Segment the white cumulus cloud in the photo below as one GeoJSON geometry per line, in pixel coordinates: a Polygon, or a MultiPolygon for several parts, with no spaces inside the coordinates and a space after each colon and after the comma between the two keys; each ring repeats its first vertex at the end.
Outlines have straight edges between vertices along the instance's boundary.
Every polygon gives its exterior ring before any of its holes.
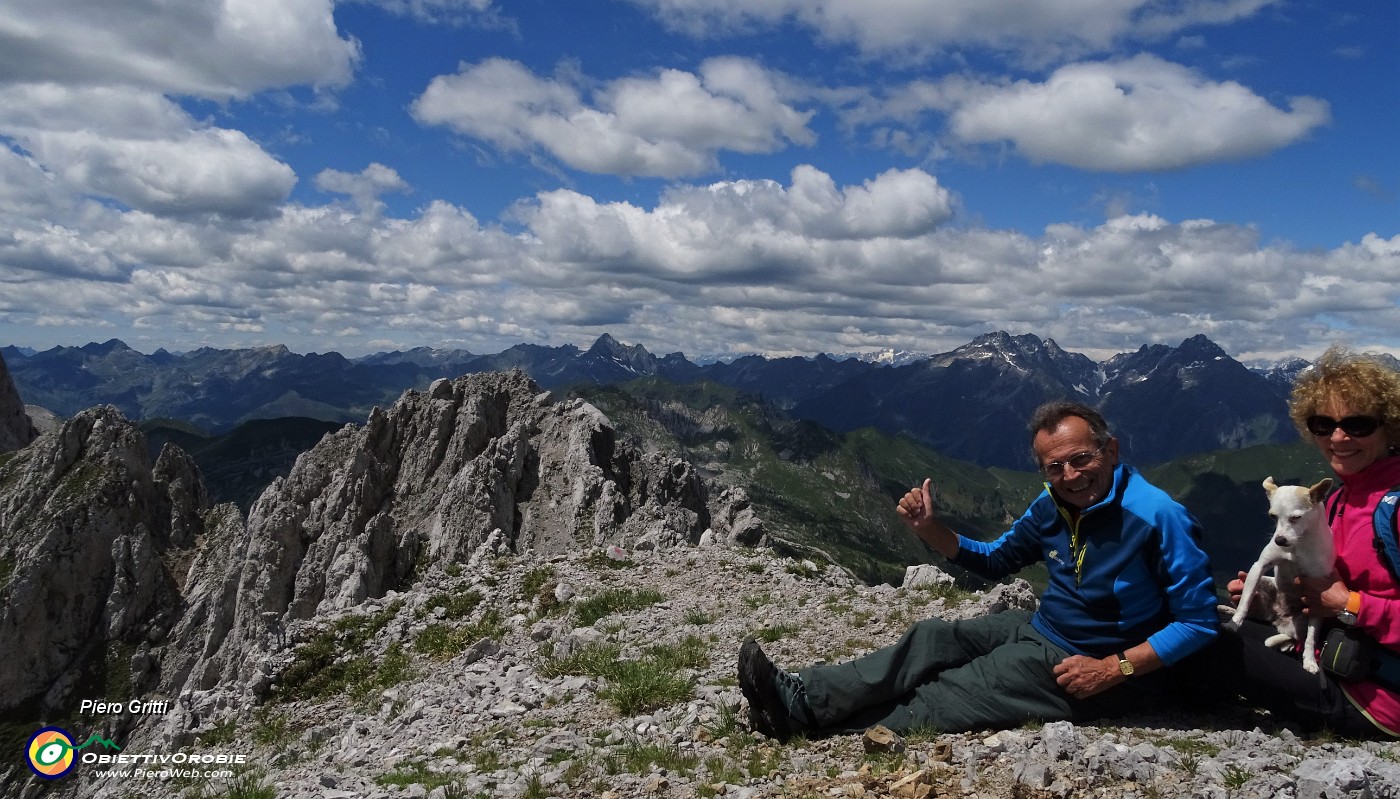
{"type": "MultiPolygon", "coordinates": [[[[286,205],[277,216],[227,225],[205,218],[159,216],[98,206],[74,215],[71,225],[25,225],[0,210],[0,308],[12,321],[99,334],[108,324],[179,335],[182,346],[285,342],[316,350],[363,351],[373,341],[469,340],[473,351],[498,351],[517,343],[585,343],[605,331],[655,351],[800,353],[878,347],[938,351],[995,328],[1052,337],[1073,348],[1104,353],[1182,338],[1181,331],[1206,332],[1233,353],[1322,349],[1335,333],[1323,320],[1347,325],[1357,341],[1387,341],[1400,326],[1400,236],[1371,235],[1327,251],[1261,243],[1257,229],[1200,218],[1177,221],[1149,214],[1123,215],[1097,225],[1055,224],[1038,235],[955,222],[957,201],[932,176],[917,170],[889,171],[846,185],[805,164],[786,182],[747,180],[675,186],[652,206],[601,200],[573,190],[544,191],[517,207],[515,232],[480,222],[462,208],[436,200],[410,218],[375,217],[339,207],[286,205]]],[[[392,175],[370,171],[326,177],[331,183],[393,185],[392,175]]]]}
{"type": "Polygon", "coordinates": [[[651,75],[621,78],[587,93],[579,78],[566,75],[540,77],[518,62],[498,58],[462,65],[457,73],[435,77],[411,108],[415,118],[424,124],[445,126],[460,134],[485,141],[510,152],[543,153],[577,170],[617,175],[675,177],[702,174],[715,168],[717,152],[769,153],[793,144],[811,144],[816,138],[806,125],[813,112],[797,109],[781,99],[781,80],[749,60],[734,58],[708,59],[696,73],[667,68],[651,75]]]}
{"type": "Polygon", "coordinates": [[[912,139],[932,135],[919,128],[930,112],[947,117],[945,142],[952,146],[1010,143],[1023,157],[1038,163],[1056,163],[1096,171],[1141,171],[1164,170],[1260,156],[1301,141],[1331,121],[1328,102],[1312,97],[1293,97],[1287,109],[1278,107],[1238,82],[1212,80],[1196,71],[1145,53],[1132,58],[1107,62],[1083,62],[1061,66],[1042,81],[975,78],[967,75],[952,75],[936,80],[917,80],[868,95],[840,110],[850,128],[869,127],[892,142],[894,134],[878,126],[890,120],[911,130],[901,134],[912,139]]]}
{"type": "Polygon", "coordinates": [[[384,203],[378,199],[381,194],[389,192],[404,192],[410,188],[395,170],[378,163],[372,163],[359,173],[353,174],[331,169],[322,170],[316,177],[316,186],[324,191],[339,193],[350,196],[363,213],[378,216],[384,211],[384,203]]]}
{"type": "Polygon", "coordinates": [[[1087,169],[1116,171],[1163,170],[1259,155],[1294,143],[1330,120],[1327,102],[1307,96],[1293,99],[1288,110],[1277,108],[1239,83],[1212,81],[1187,68],[1150,55],[1140,55],[1127,61],[1071,64],[1057,69],[1045,82],[1018,81],[1008,85],[987,85],[971,90],[953,112],[950,127],[955,136],[970,142],[1010,141],[1022,155],[1036,162],[1054,162],[1087,169]]]}
{"type": "Polygon", "coordinates": [[[0,131],[24,148],[35,161],[75,193],[110,198],[130,208],[175,215],[214,213],[236,218],[270,214],[290,193],[296,179],[292,169],[267,153],[240,131],[207,126],[197,122],[176,104],[154,93],[124,88],[71,88],[53,84],[34,84],[0,89],[0,131]]]}
{"type": "Polygon", "coordinates": [[[514,27],[503,16],[493,0],[348,0],[374,6],[393,14],[408,16],[426,23],[459,26],[469,24],[488,27],[514,27]]]}
{"type": "Polygon", "coordinates": [[[792,20],[806,26],[827,40],[852,44],[868,54],[921,57],[972,46],[1003,51],[1032,59],[1045,59],[1056,55],[1104,51],[1126,38],[1157,38],[1195,26],[1227,23],[1250,17],[1278,0],[1223,0],[1202,3],[1195,0],[1088,0],[1030,3],[1019,0],[945,0],[941,2],[910,2],[906,0],[633,0],[637,5],[648,8],[668,27],[702,38],[721,32],[776,26],[792,20]]]}
{"type": "MultiPolygon", "coordinates": [[[[149,213],[180,216],[214,214],[234,218],[268,216],[286,199],[297,180],[292,170],[242,131],[192,117],[174,98],[195,97],[226,101],[247,98],[266,89],[295,85],[332,88],[347,84],[360,55],[358,43],[337,33],[330,0],[73,0],[69,2],[15,0],[0,4],[0,144],[20,152],[67,198],[51,205],[48,214],[57,217],[81,207],[81,197],[96,197],[149,213]]],[[[0,203],[14,195],[0,192],[0,203]]]]}
{"type": "Polygon", "coordinates": [[[215,98],[240,98],[267,88],[303,84],[331,87],[346,84],[360,55],[357,42],[339,36],[332,17],[333,3],[329,0],[8,0],[0,6],[0,84],[51,83],[66,85],[125,85],[159,92],[215,98]]]}

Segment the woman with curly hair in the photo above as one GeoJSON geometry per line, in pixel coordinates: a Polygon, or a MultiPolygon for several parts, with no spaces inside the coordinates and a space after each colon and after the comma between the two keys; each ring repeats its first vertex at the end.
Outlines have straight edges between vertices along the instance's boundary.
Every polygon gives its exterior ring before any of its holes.
{"type": "MultiPolygon", "coordinates": [[[[1400,373],[1372,357],[1353,354],[1337,344],[1297,378],[1289,402],[1290,415],[1302,435],[1313,442],[1341,484],[1325,501],[1336,549],[1335,571],[1327,577],[1298,578],[1305,615],[1326,620],[1328,630],[1342,628],[1353,643],[1350,652],[1371,650],[1369,655],[1359,655],[1359,669],[1344,677],[1325,668],[1321,675],[1305,672],[1298,654],[1270,650],[1262,641],[1276,631],[1273,625],[1247,620],[1238,631],[1223,629],[1215,645],[1201,654],[1201,666],[1251,703],[1266,708],[1278,719],[1295,723],[1309,731],[1325,728],[1348,737],[1400,737],[1400,681],[1390,680],[1385,668],[1400,668],[1400,586],[1377,547],[1372,518],[1378,502],[1400,484],[1400,373]]],[[[1227,587],[1232,602],[1239,604],[1244,572],[1227,587]]]]}

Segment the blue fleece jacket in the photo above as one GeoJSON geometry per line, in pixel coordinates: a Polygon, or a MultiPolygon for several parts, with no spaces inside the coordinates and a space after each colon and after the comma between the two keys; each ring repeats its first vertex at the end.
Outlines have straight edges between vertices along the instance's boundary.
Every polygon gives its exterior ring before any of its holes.
{"type": "Polygon", "coordinates": [[[989,579],[1000,579],[1038,561],[1045,561],[1050,579],[1031,624],[1049,640],[1074,653],[1101,658],[1148,640],[1163,663],[1170,665],[1206,645],[1217,632],[1216,598],[1206,553],[1199,547],[1200,527],[1188,511],[1128,465],[1116,467],[1112,492],[1102,501],[1082,512],[1076,524],[1047,487],[1009,531],[990,544],[959,536],[960,551],[953,562],[989,579]]]}

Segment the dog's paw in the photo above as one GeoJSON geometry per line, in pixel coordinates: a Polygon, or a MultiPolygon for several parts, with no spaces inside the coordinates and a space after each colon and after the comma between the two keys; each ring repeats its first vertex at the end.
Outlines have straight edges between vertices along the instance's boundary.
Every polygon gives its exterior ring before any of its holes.
{"type": "Polygon", "coordinates": [[[1319,666],[1315,658],[1309,658],[1305,657],[1302,663],[1304,670],[1311,674],[1317,674],[1320,670],[1319,666]]]}
{"type": "Polygon", "coordinates": [[[1222,627],[1238,631],[1239,625],[1233,623],[1232,619],[1236,609],[1233,605],[1219,604],[1216,608],[1218,622],[1222,627]]]}
{"type": "Polygon", "coordinates": [[[1280,633],[1269,637],[1264,640],[1264,645],[1268,647],[1284,653],[1291,653],[1297,650],[1296,642],[1292,636],[1280,633]]]}

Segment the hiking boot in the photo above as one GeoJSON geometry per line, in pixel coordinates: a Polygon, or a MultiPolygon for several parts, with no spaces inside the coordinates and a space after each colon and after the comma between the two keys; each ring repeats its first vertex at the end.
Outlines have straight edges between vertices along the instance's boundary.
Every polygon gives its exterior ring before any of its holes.
{"type": "Polygon", "coordinates": [[[776,667],[753,638],[743,642],[739,654],[739,685],[749,704],[750,725],[753,730],[780,741],[785,741],[793,734],[812,725],[812,717],[805,695],[805,690],[799,678],[776,667]]]}

